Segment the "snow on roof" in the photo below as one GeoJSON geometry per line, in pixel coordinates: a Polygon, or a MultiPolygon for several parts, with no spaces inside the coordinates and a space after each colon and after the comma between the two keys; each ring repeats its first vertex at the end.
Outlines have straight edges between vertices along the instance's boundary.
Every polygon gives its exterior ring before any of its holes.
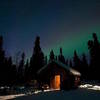
{"type": "Polygon", "coordinates": [[[55,60],[51,60],[53,61],[49,61],[47,64],[47,65],[46,65],[43,67],[37,72],[38,74],[42,72],[40,71],[42,71],[49,65],[48,64],[52,64],[50,63],[54,62],[59,65],[61,66],[72,73],[73,75],[77,75],[80,76],[81,75],[80,72],[77,71],[73,69],[59,61],[55,60]]]}
{"type": "Polygon", "coordinates": [[[80,72],[77,71],[71,68],[70,67],[70,72],[75,75],[81,76],[80,72]]]}

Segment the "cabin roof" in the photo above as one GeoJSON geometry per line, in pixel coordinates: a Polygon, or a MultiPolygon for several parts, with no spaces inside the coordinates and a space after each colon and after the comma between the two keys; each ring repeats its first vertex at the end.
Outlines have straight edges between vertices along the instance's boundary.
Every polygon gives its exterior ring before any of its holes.
{"type": "Polygon", "coordinates": [[[67,70],[74,75],[81,76],[80,72],[79,72],[72,68],[66,65],[61,62],[56,60],[51,60],[53,61],[49,61],[47,64],[47,65],[46,65],[40,69],[37,73],[39,74],[48,67],[49,64],[53,63],[53,62],[65,69],[67,70]]]}

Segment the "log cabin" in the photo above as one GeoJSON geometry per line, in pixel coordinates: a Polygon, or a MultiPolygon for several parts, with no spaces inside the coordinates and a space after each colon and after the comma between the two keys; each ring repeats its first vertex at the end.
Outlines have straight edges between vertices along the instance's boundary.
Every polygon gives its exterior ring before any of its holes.
{"type": "Polygon", "coordinates": [[[62,90],[62,89],[64,90],[78,87],[78,86],[80,83],[80,78],[81,74],[77,71],[73,69],[68,66],[67,66],[59,61],[55,60],[51,60],[53,61],[49,61],[48,64],[43,67],[37,72],[38,76],[39,83],[43,85],[42,86],[47,84],[48,85],[50,89],[62,90]]]}

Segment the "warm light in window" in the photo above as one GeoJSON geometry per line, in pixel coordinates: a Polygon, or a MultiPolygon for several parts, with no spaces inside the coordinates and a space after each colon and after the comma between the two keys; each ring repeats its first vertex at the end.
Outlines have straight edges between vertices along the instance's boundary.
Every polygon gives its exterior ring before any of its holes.
{"type": "Polygon", "coordinates": [[[60,89],[60,75],[56,75],[55,78],[55,87],[56,89],[60,89]]]}

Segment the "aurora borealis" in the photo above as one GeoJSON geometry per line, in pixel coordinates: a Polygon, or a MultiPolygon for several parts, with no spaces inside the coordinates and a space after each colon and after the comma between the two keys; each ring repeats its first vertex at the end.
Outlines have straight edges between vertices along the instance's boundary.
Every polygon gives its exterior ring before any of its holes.
{"type": "Polygon", "coordinates": [[[41,47],[45,55],[49,55],[50,50],[53,49],[56,55],[60,54],[59,53],[59,48],[62,47],[63,49],[63,53],[65,57],[72,57],[73,53],[73,52],[76,48],[77,51],[80,56],[83,52],[87,53],[88,52],[87,47],[87,41],[92,38],[92,32],[96,32],[99,39],[100,41],[100,0],[1,0],[0,3],[0,35],[4,35],[4,48],[8,54],[6,55],[10,55],[14,57],[17,52],[19,51],[23,52],[24,51],[27,57],[30,57],[32,54],[35,38],[38,34],[40,36],[41,42],[41,47]]]}

